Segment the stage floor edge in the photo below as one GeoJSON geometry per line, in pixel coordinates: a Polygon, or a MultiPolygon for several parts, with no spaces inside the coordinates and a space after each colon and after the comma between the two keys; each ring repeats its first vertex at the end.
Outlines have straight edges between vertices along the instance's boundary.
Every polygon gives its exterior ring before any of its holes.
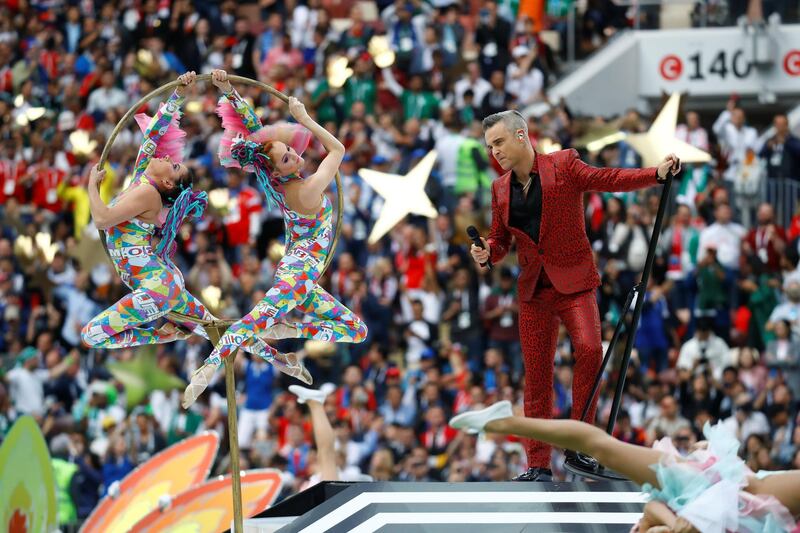
{"type": "Polygon", "coordinates": [[[641,516],[645,498],[636,485],[628,482],[580,482],[558,483],[484,482],[467,483],[409,482],[381,482],[361,483],[327,482],[308,489],[285,500],[244,523],[244,533],[327,533],[352,532],[413,533],[430,532],[454,533],[557,532],[561,533],[600,532],[627,533],[641,516]]]}

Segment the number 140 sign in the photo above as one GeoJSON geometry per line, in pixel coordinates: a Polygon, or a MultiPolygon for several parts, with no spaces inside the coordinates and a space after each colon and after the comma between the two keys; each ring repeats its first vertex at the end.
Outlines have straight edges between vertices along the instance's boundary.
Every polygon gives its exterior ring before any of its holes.
{"type": "Polygon", "coordinates": [[[663,57],[659,65],[659,72],[662,78],[667,81],[675,81],[684,78],[691,81],[701,81],[707,78],[719,80],[725,80],[731,77],[742,79],[747,78],[751,73],[751,64],[746,61],[743,48],[730,52],[723,50],[708,54],[702,51],[698,51],[688,56],[686,63],[678,55],[670,54],[663,57]]]}
{"type": "Polygon", "coordinates": [[[750,92],[756,94],[766,85],[777,92],[798,92],[800,77],[800,49],[790,49],[779,52],[772,65],[765,69],[756,69],[749,61],[743,48],[709,50],[699,49],[678,53],[661,54],[657,59],[651,56],[652,60],[643,65],[641,83],[642,95],[658,95],[663,90],[684,90],[697,95],[736,91],[741,94],[750,92]]]}
{"type": "Polygon", "coordinates": [[[757,41],[737,27],[723,28],[665,30],[639,33],[638,67],[640,96],[657,97],[664,92],[682,91],[701,96],[713,96],[735,92],[744,95],[758,95],[766,88],[777,94],[800,94],[800,25],[782,25],[768,30],[768,44],[757,41]],[[770,53],[770,63],[762,66],[751,65],[752,56],[750,52],[752,46],[759,46],[754,50],[770,53]]]}
{"type": "Polygon", "coordinates": [[[680,80],[682,76],[691,81],[701,81],[707,78],[718,80],[724,80],[730,77],[744,79],[750,75],[753,66],[748,62],[742,49],[731,51],[722,50],[712,53],[696,52],[687,57],[686,63],[673,53],[663,57],[659,66],[661,77],[668,81],[680,80]]]}

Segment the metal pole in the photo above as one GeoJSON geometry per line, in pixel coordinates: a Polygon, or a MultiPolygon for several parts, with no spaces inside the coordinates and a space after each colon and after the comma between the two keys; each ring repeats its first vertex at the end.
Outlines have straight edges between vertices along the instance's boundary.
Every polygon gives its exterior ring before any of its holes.
{"type": "Polygon", "coordinates": [[[607,348],[606,353],[602,362],[589,397],[584,406],[580,420],[587,423],[587,418],[590,408],[593,403],[598,391],[606,368],[614,354],[618,340],[625,324],[625,319],[631,307],[636,290],[632,289],[628,294],[624,305],[612,337],[607,348]]]}
{"type": "Polygon", "coordinates": [[[669,173],[667,179],[663,187],[653,231],[650,240],[646,260],[638,290],[633,315],[631,327],[627,338],[619,375],[607,427],[607,433],[612,434],[620,406],[625,382],[633,346],[646,294],[647,286],[655,258],[658,239],[662,227],[673,179],[669,173]]]}
{"type": "MultiPolygon", "coordinates": [[[[243,533],[243,514],[241,488],[240,463],[240,452],[238,442],[238,433],[234,363],[238,350],[234,350],[224,361],[225,372],[226,394],[228,414],[229,450],[231,461],[232,491],[234,522],[233,532],[238,533],[243,533]]],[[[227,325],[214,323],[205,327],[210,340],[213,345],[218,344],[220,337],[227,329],[227,325]]]]}
{"type": "Polygon", "coordinates": [[[226,391],[228,410],[228,425],[230,449],[232,476],[232,487],[234,518],[234,533],[243,533],[243,516],[240,471],[236,402],[235,378],[234,373],[234,361],[236,354],[236,350],[224,360],[226,384],[226,391]]]}

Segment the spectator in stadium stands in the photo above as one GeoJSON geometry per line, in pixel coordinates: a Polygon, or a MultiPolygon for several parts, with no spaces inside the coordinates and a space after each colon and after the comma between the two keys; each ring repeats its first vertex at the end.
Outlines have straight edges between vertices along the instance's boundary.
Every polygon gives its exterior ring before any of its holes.
{"type": "Polygon", "coordinates": [[[675,134],[677,138],[703,151],[709,151],[710,147],[707,130],[701,126],[699,114],[695,111],[688,111],[685,115],[686,123],[677,125],[675,134]]]}
{"type": "Polygon", "coordinates": [[[778,178],[800,180],[800,140],[790,132],[788,117],[782,113],[776,115],[773,120],[774,135],[769,138],[759,152],[759,157],[766,162],[767,172],[767,178],[778,178]]]}
{"type": "Polygon", "coordinates": [[[102,469],[103,475],[103,480],[104,494],[108,493],[109,489],[115,482],[120,481],[129,473],[133,470],[134,466],[130,459],[128,447],[124,436],[115,436],[110,440],[108,457],[102,469]]]}
{"type": "Polygon", "coordinates": [[[723,396],[710,372],[706,370],[688,375],[682,372],[679,378],[680,382],[678,391],[678,395],[682,413],[696,426],[698,419],[707,416],[712,416],[715,420],[718,416],[723,396]]]}
{"type": "MultiPolygon", "coordinates": [[[[678,199],[690,206],[694,206],[699,195],[706,195],[712,176],[712,169],[708,163],[687,163],[684,168],[684,174],[678,186],[678,199]]],[[[699,149],[707,152],[711,150],[706,129],[701,126],[699,115],[694,111],[687,111],[686,116],[686,123],[678,125],[676,129],[676,137],[699,149]]]]}
{"type": "Polygon", "coordinates": [[[701,231],[698,252],[698,263],[705,261],[709,249],[716,248],[716,261],[725,269],[725,284],[728,291],[733,295],[731,304],[735,307],[737,303],[735,299],[735,288],[734,281],[738,275],[742,239],[745,237],[746,232],[743,226],[732,220],[733,212],[729,205],[721,203],[714,208],[714,223],[701,231]]]}
{"type": "Polygon", "coordinates": [[[792,280],[785,284],[784,289],[785,301],[776,306],[769,317],[766,328],[769,331],[774,330],[778,321],[786,321],[791,324],[792,332],[795,336],[800,335],[800,280],[792,280]]]}
{"type": "Polygon", "coordinates": [[[668,368],[668,350],[670,343],[669,337],[671,328],[669,324],[670,310],[664,294],[665,290],[651,278],[648,284],[648,288],[635,343],[640,364],[640,371],[644,374],[653,371],[657,375],[668,368]]]}
{"type": "Polygon", "coordinates": [[[99,76],[100,82],[100,87],[92,91],[89,97],[87,105],[87,111],[94,116],[95,120],[100,121],[108,111],[112,110],[124,112],[128,102],[128,97],[125,92],[115,86],[116,82],[114,72],[109,70],[104,72],[99,76]]]}
{"type": "Polygon", "coordinates": [[[758,136],[755,128],[747,125],[744,111],[738,106],[736,98],[730,97],[725,110],[719,115],[712,128],[723,149],[723,154],[726,159],[727,169],[723,175],[725,180],[730,183],[734,182],[744,163],[748,149],[756,152],[758,136]]]}
{"type": "Polygon", "coordinates": [[[128,420],[130,431],[128,434],[128,449],[131,456],[137,464],[144,462],[163,449],[166,445],[165,439],[160,429],[154,420],[152,410],[149,406],[147,408],[140,406],[133,410],[128,420]]]}
{"type": "Polygon", "coordinates": [[[660,413],[647,425],[647,431],[650,442],[665,437],[671,437],[681,429],[690,427],[690,422],[680,414],[676,400],[673,396],[665,395],[660,402],[660,413]]]}
{"type": "Polygon", "coordinates": [[[437,117],[440,100],[430,88],[429,80],[419,74],[414,74],[410,76],[407,90],[398,82],[390,68],[383,68],[382,72],[383,80],[388,90],[401,101],[404,120],[412,119],[423,120],[431,119],[437,117]]]}
{"type": "Polygon", "coordinates": [[[488,331],[489,347],[499,350],[501,359],[506,361],[513,369],[516,376],[520,376],[522,371],[522,362],[521,347],[517,333],[518,329],[519,309],[513,273],[508,267],[501,267],[498,284],[484,301],[482,315],[483,321],[488,324],[488,331]]]}
{"type": "Polygon", "coordinates": [[[647,436],[645,431],[640,427],[634,427],[631,423],[631,418],[629,413],[625,410],[621,410],[618,415],[616,427],[615,425],[613,436],[620,441],[643,446],[647,444],[647,436]]]}
{"type": "Polygon", "coordinates": [[[418,367],[423,353],[432,347],[437,338],[436,329],[435,325],[425,320],[423,303],[419,300],[411,300],[412,318],[405,327],[403,332],[407,346],[405,357],[405,364],[410,368],[414,369],[418,367]]]}
{"type": "Polygon", "coordinates": [[[534,65],[535,51],[525,46],[519,45],[512,50],[513,61],[508,66],[505,73],[506,81],[505,89],[518,103],[522,107],[544,100],[544,76],[541,70],[534,65]]]}
{"type": "Polygon", "coordinates": [[[795,396],[800,396],[800,342],[792,332],[792,326],[790,320],[779,320],[774,323],[773,331],[776,338],[768,342],[764,355],[764,360],[772,378],[780,371],[783,375],[786,382],[790,385],[795,396]]]}
{"type": "Polygon", "coordinates": [[[711,371],[715,379],[720,379],[723,369],[729,365],[729,348],[725,341],[713,333],[713,320],[708,317],[703,317],[697,320],[695,335],[682,346],[676,365],[683,379],[688,379],[688,376],[698,368],[705,368],[711,371]]]}
{"type": "Polygon", "coordinates": [[[722,421],[722,425],[730,432],[735,435],[741,442],[745,442],[752,434],[761,435],[768,435],[770,429],[768,420],[764,414],[758,411],[754,410],[753,401],[753,397],[748,393],[740,393],[735,400],[735,411],[732,416],[722,421]]]}
{"type": "Polygon", "coordinates": [[[511,103],[514,102],[514,97],[506,89],[505,74],[505,70],[495,70],[490,74],[489,79],[492,88],[484,97],[481,106],[481,118],[509,109],[511,103]]]}
{"type": "Polygon", "coordinates": [[[763,392],[765,388],[767,380],[767,370],[760,360],[758,351],[750,347],[740,347],[732,350],[730,358],[732,363],[739,368],[739,378],[743,384],[751,394],[757,396],[763,392]]]}
{"type": "Polygon", "coordinates": [[[742,249],[747,258],[756,261],[760,271],[775,273],[780,272],[780,259],[787,242],[786,236],[783,228],[775,223],[774,207],[767,203],[762,203],[758,208],[756,219],[756,226],[750,229],[742,243],[742,249]]]}
{"type": "Polygon", "coordinates": [[[479,59],[483,77],[488,79],[495,71],[504,72],[511,59],[509,46],[512,35],[513,28],[510,22],[504,18],[499,13],[497,0],[483,0],[478,19],[478,25],[475,31],[475,42],[480,48],[479,59]]]}
{"type": "Polygon", "coordinates": [[[449,324],[451,341],[459,343],[465,347],[471,365],[479,365],[482,355],[480,334],[479,302],[478,295],[473,284],[469,270],[462,268],[455,272],[442,315],[441,320],[449,324]]]}
{"type": "Polygon", "coordinates": [[[265,436],[268,429],[268,413],[272,403],[273,389],[273,384],[275,380],[275,373],[272,365],[259,358],[251,358],[247,359],[242,355],[235,361],[240,371],[244,371],[244,384],[245,402],[239,415],[238,428],[238,437],[240,449],[249,449],[254,436],[259,433],[265,436]]]}
{"type": "Polygon", "coordinates": [[[406,388],[405,392],[398,386],[392,386],[388,388],[385,402],[380,405],[379,412],[386,424],[397,424],[403,426],[409,426],[413,425],[416,414],[415,389],[410,386],[406,388]]]}
{"type": "Polygon", "coordinates": [[[40,369],[40,353],[34,348],[28,345],[16,358],[17,366],[7,373],[6,379],[10,385],[10,395],[14,403],[14,409],[20,414],[25,414],[40,418],[45,414],[45,399],[44,386],[51,380],[56,378],[65,372],[73,362],[70,356],[50,370],[40,369]]]}
{"type": "Polygon", "coordinates": [[[477,61],[467,61],[466,68],[466,72],[454,85],[455,104],[456,108],[461,109],[467,105],[464,99],[467,91],[471,91],[473,96],[472,106],[480,107],[486,94],[492,90],[492,86],[481,74],[480,66],[477,61]]]}
{"type": "Polygon", "coordinates": [[[460,133],[463,127],[458,119],[454,108],[448,107],[441,110],[440,117],[444,130],[437,139],[434,148],[437,153],[437,163],[439,171],[439,183],[443,193],[438,204],[449,212],[453,212],[458,201],[457,190],[457,181],[459,177],[459,165],[465,164],[461,161],[461,148],[467,139],[460,133]]]}

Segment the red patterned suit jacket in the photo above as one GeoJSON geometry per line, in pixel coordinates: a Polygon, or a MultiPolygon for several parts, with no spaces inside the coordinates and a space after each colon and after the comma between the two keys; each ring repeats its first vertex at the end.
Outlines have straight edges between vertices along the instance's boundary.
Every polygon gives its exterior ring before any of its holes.
{"type": "Polygon", "coordinates": [[[557,151],[548,155],[536,154],[532,171],[538,171],[542,189],[542,209],[539,242],[535,242],[522,231],[509,225],[511,170],[492,183],[492,223],[487,240],[489,244],[492,263],[498,264],[509,251],[512,237],[516,238],[518,258],[521,268],[521,274],[518,280],[518,291],[521,301],[531,301],[541,270],[545,270],[555,289],[563,294],[572,294],[595,288],[600,284],[585,226],[583,195],[585,191],[624,192],[656,185],[656,167],[640,169],[596,168],[582,162],[575,149],[557,151]]]}

